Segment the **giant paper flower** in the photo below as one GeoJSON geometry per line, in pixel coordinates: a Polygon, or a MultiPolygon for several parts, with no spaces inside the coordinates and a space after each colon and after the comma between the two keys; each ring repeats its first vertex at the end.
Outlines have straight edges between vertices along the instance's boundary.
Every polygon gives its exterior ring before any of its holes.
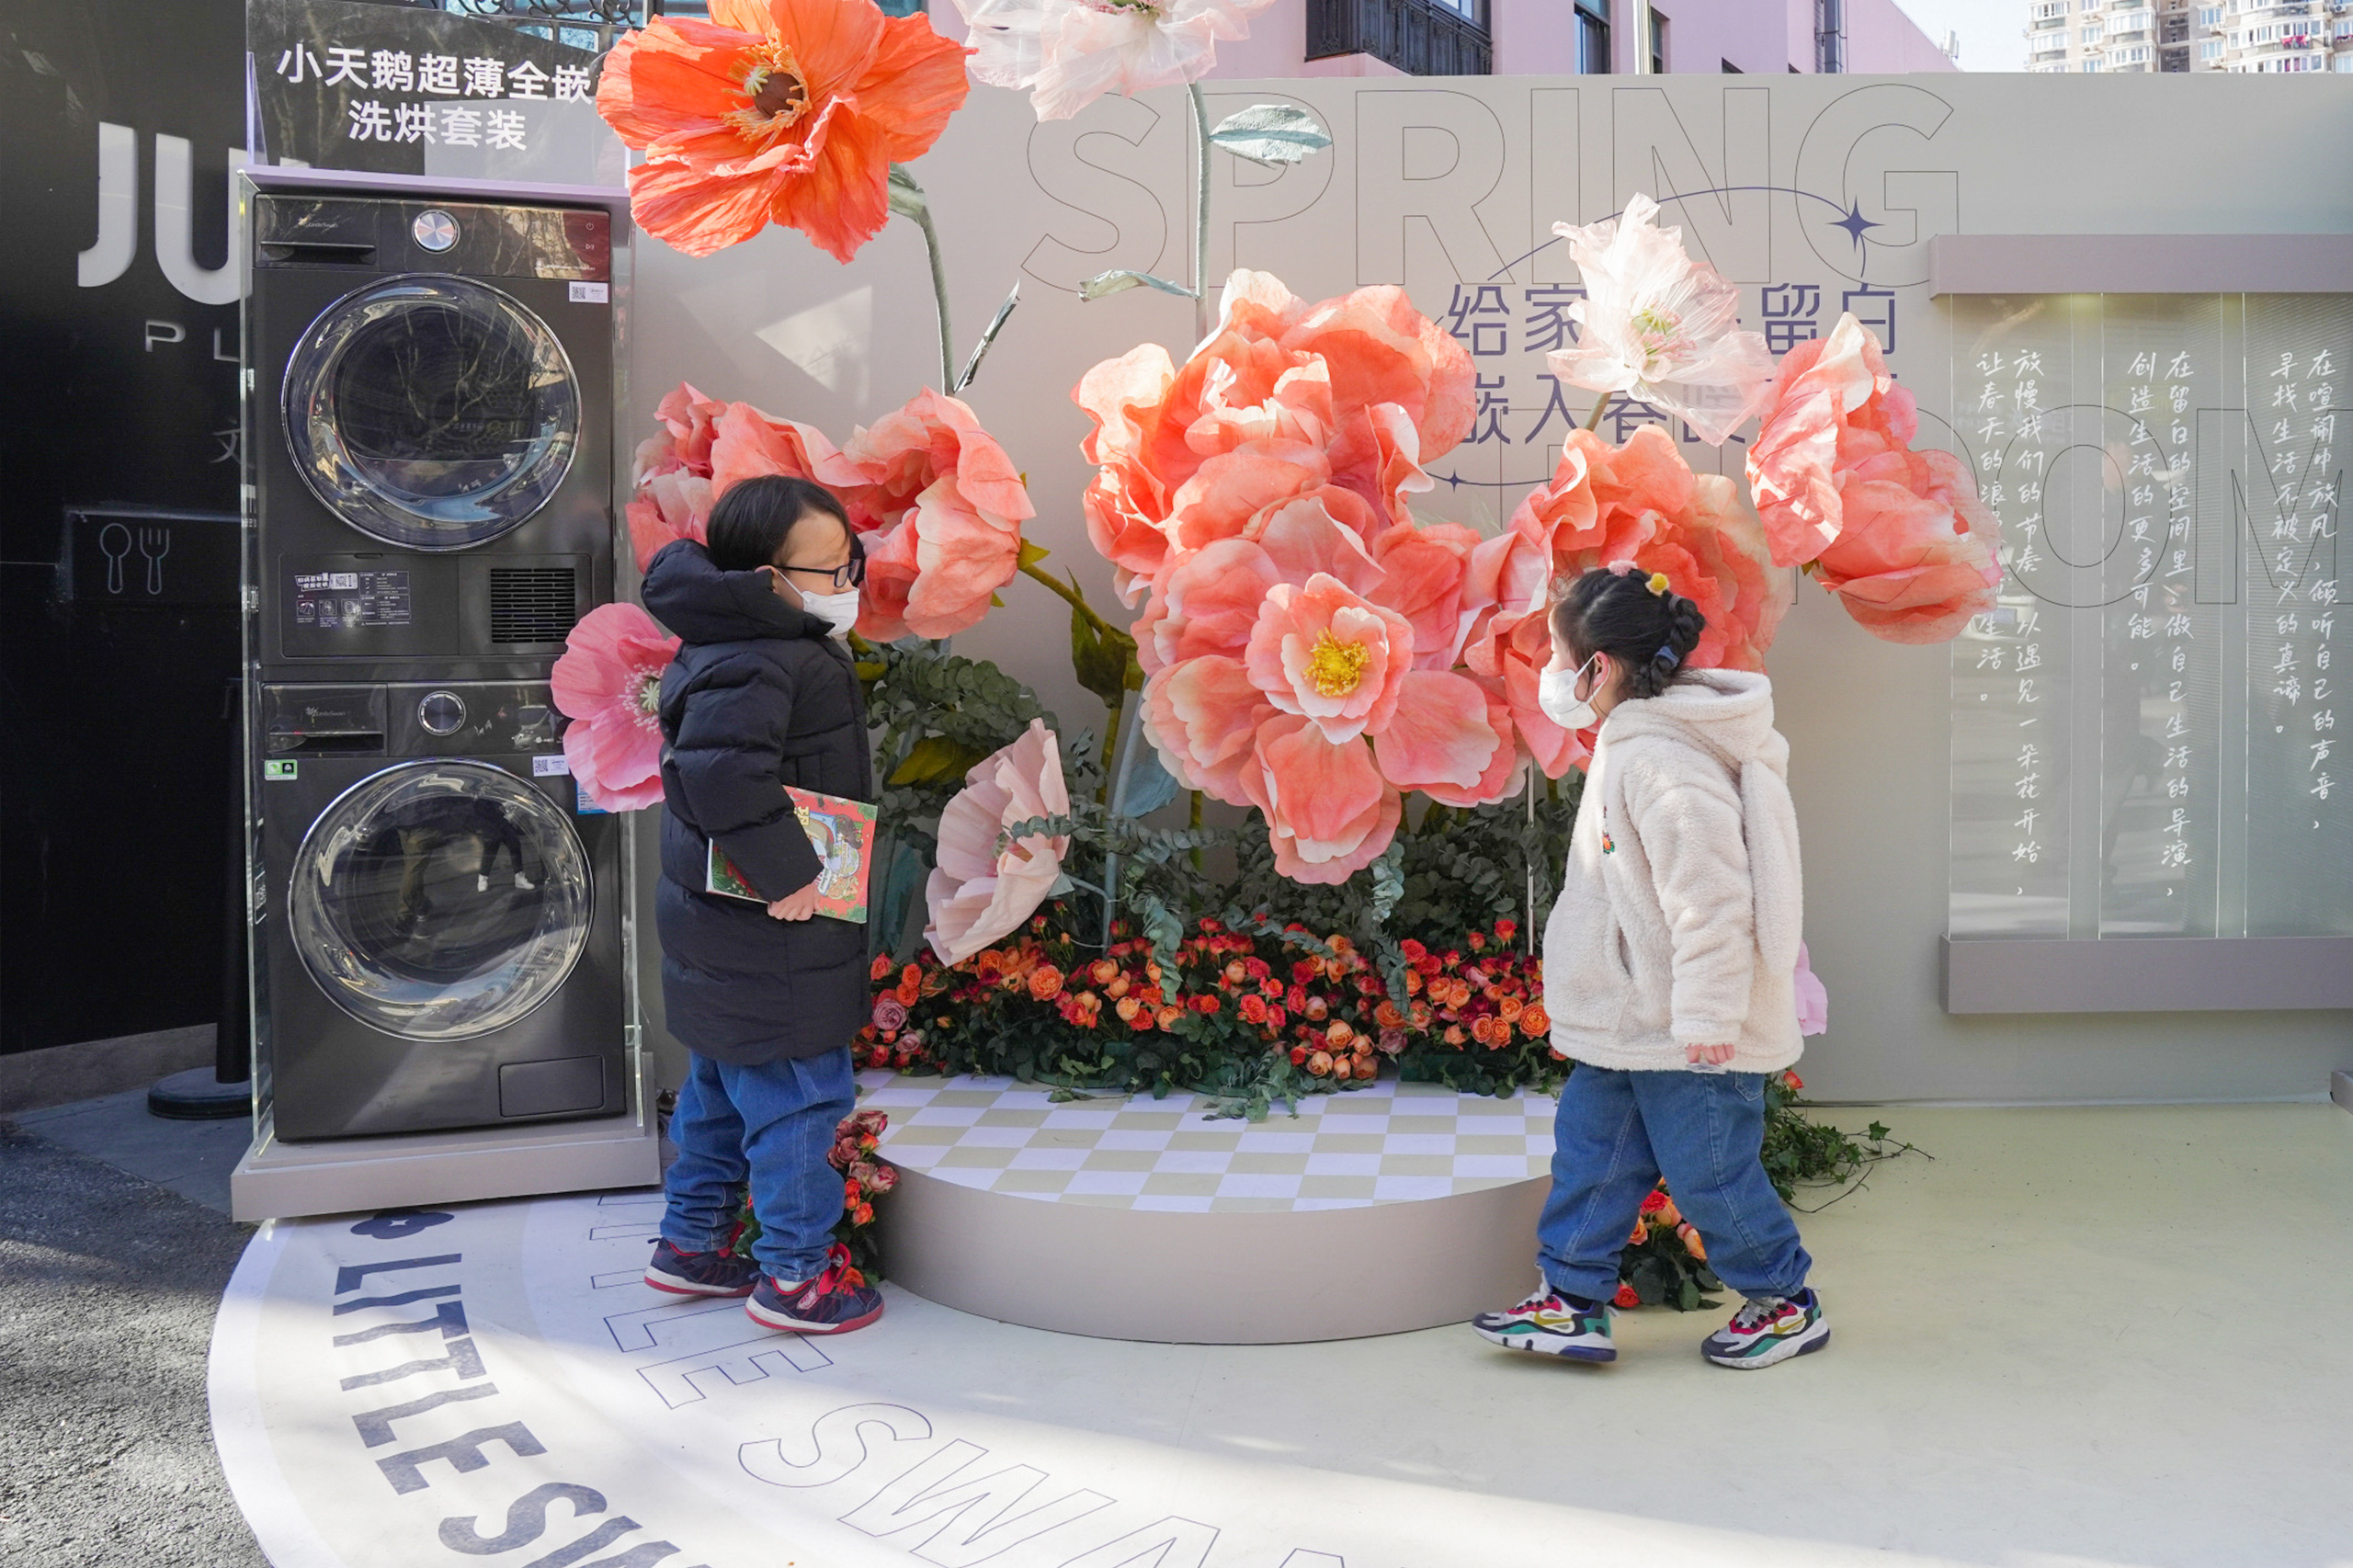
{"type": "Polygon", "coordinates": [[[1438,573],[1451,594],[1466,541],[1439,532],[1425,551],[1418,541],[1384,534],[1381,560],[1317,498],[1302,498],[1275,511],[1256,538],[1221,539],[1165,566],[1139,630],[1140,653],[1152,673],[1143,695],[1143,724],[1175,776],[1189,787],[1265,812],[1279,869],[1300,881],[1337,882],[1371,863],[1390,844],[1401,816],[1400,791],[1417,789],[1452,805],[1501,800],[1518,782],[1509,710],[1495,694],[1454,669],[1420,665],[1414,613],[1437,625],[1425,584],[1381,563],[1438,573]]]}
{"type": "Polygon", "coordinates": [[[1099,470],[1083,502],[1092,542],[1117,568],[1120,593],[1129,602],[1171,557],[1259,527],[1271,509],[1294,496],[1333,487],[1352,493],[1363,506],[1333,507],[1367,540],[1409,517],[1403,496],[1430,485],[1421,467],[1461,440],[1472,420],[1473,379],[1468,354],[1393,287],[1374,287],[1310,306],[1269,275],[1245,270],[1228,279],[1219,327],[1180,367],[1158,346],[1147,345],[1088,370],[1073,395],[1096,423],[1082,449],[1099,470]]]}
{"type": "Polygon", "coordinates": [[[1678,416],[1703,440],[1718,446],[1758,407],[1775,368],[1761,335],[1736,329],[1740,292],[1711,267],[1692,260],[1682,245],[1680,228],[1658,228],[1656,201],[1637,193],[1620,217],[1585,227],[1558,222],[1553,232],[1568,240],[1587,296],[1569,308],[1581,331],[1574,346],[1548,354],[1548,364],[1562,380],[1594,392],[1620,392],[1678,416]]]}
{"type": "Polygon", "coordinates": [[[814,480],[833,490],[865,541],[869,567],[858,631],[870,640],[892,641],[910,633],[941,639],[967,630],[986,615],[994,594],[1018,572],[1022,524],[1035,510],[1010,459],[963,402],[926,388],[903,407],[861,429],[839,450],[813,427],[767,415],[745,403],[731,404],[716,420],[711,453],[713,488],[720,494],[744,478],[777,473],[814,480]]]}
{"type": "Polygon", "coordinates": [[[888,169],[927,152],[969,91],[961,48],[938,36],[926,17],[887,17],[869,0],[710,0],[710,19],[654,17],[641,30],[625,34],[607,57],[597,96],[597,109],[626,144],[646,155],[629,174],[633,218],[649,232],[688,255],[702,256],[750,238],[771,222],[796,228],[844,263],[889,219],[888,169]]]}
{"type": "Polygon", "coordinates": [[[1196,81],[1214,66],[1216,42],[1240,40],[1248,35],[1247,19],[1274,0],[956,0],[977,47],[972,74],[993,85],[1029,91],[1040,119],[1068,119],[1108,90],[1128,93],[1196,81]]]}
{"type": "Polygon", "coordinates": [[[1826,1032],[1828,998],[1825,986],[1811,969],[1807,946],[1802,940],[1792,976],[1793,994],[1801,1036],[1819,1035],[1826,1032]]]}
{"type": "Polygon", "coordinates": [[[1037,818],[1067,816],[1070,806],[1056,736],[1039,720],[1033,720],[1020,737],[968,770],[965,786],[944,808],[938,827],[937,866],[928,879],[926,939],[944,963],[958,963],[1015,930],[1040,903],[1062,876],[1061,862],[1070,845],[1067,835],[1033,834],[999,846],[1005,829],[1037,818]]]}
{"type": "Polygon", "coordinates": [[[1996,554],[1997,525],[1975,494],[1968,470],[1948,453],[1903,453],[1900,475],[1849,483],[1843,498],[1850,521],[1841,539],[1815,559],[1810,569],[1818,582],[1839,597],[1850,616],[1874,636],[1900,643],[1931,643],[1952,640],[1972,616],[1993,609],[2003,572],[1996,554]]]}
{"type": "Polygon", "coordinates": [[[662,740],[658,718],[660,680],[681,643],[665,633],[644,608],[619,601],[593,608],[566,636],[567,650],[552,666],[551,684],[556,707],[573,721],[562,740],[574,782],[608,811],[636,810],[659,803],[663,798],[660,761],[662,740]]]}

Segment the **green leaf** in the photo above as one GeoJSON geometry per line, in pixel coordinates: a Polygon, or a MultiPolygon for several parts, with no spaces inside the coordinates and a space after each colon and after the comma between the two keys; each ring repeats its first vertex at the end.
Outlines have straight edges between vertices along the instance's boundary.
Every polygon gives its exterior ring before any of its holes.
{"type": "Polygon", "coordinates": [[[1074,672],[1081,687],[1097,696],[1108,708],[1117,708],[1131,687],[1131,669],[1135,664],[1136,642],[1133,638],[1113,627],[1098,630],[1094,620],[1074,605],[1071,615],[1071,642],[1074,672]]]}
{"type": "Polygon", "coordinates": [[[1209,141],[1233,154],[1268,167],[1297,163],[1332,145],[1332,137],[1306,112],[1290,104],[1259,104],[1228,117],[1209,133],[1209,141]]]}
{"type": "Polygon", "coordinates": [[[1089,301],[1124,291],[1139,286],[1146,286],[1183,298],[1193,299],[1198,297],[1193,290],[1152,275],[1130,269],[1115,269],[1099,274],[1082,282],[1078,289],[1082,300],[1089,301]]]}
{"type": "Polygon", "coordinates": [[[1020,567],[1031,566],[1046,559],[1051,553],[1048,548],[1025,538],[1019,553],[1018,563],[1020,567]]]}
{"type": "Polygon", "coordinates": [[[930,784],[960,778],[989,754],[946,736],[934,734],[921,739],[884,782],[891,786],[930,784]]]}
{"type": "Polygon", "coordinates": [[[1887,1138],[1891,1130],[1883,1123],[1873,1121],[1866,1131],[1866,1135],[1871,1142],[1881,1142],[1887,1138]]]}
{"type": "Polygon", "coordinates": [[[888,177],[888,196],[890,211],[913,218],[921,218],[927,210],[927,197],[922,187],[903,165],[894,163],[890,166],[888,177]]]}

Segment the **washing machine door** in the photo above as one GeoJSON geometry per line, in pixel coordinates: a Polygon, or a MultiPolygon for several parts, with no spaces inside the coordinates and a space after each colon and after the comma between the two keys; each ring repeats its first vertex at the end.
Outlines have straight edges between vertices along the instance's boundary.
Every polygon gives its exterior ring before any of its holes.
{"type": "Polygon", "coordinates": [[[327,996],[355,1019],[389,1034],[419,1040],[460,1040],[512,1025],[557,993],[588,942],[592,895],[587,855],[566,813],[529,783],[485,763],[444,761],[401,765],[367,778],[335,800],[308,830],[296,857],[289,895],[289,930],[303,966],[327,996]]]}
{"type": "Polygon", "coordinates": [[[314,320],[290,357],[281,403],[292,460],[313,492],[344,520],[375,540],[411,550],[454,550],[482,544],[524,523],[552,496],[574,460],[583,403],[570,359],[548,325],[511,296],[476,280],[444,275],[408,275],[381,279],[341,299],[314,320]]]}

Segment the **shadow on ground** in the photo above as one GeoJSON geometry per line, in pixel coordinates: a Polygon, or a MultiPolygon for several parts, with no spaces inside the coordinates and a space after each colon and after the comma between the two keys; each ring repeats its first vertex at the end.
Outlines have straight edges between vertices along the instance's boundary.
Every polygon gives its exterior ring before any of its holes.
{"type": "Polygon", "coordinates": [[[8,1418],[0,1424],[0,1562],[55,1565],[139,1564],[141,1568],[263,1568],[267,1562],[228,1494],[212,1446],[206,1392],[207,1350],[220,1297],[252,1230],[172,1192],[0,1122],[0,1387],[7,1388],[8,1418]]]}

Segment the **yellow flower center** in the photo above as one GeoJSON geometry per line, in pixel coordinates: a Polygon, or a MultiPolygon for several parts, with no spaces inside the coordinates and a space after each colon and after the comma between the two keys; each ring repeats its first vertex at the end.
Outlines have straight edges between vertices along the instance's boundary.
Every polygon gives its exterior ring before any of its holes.
{"type": "Polygon", "coordinates": [[[790,49],[781,40],[771,40],[746,51],[751,63],[743,86],[748,101],[745,108],[726,116],[727,122],[748,142],[757,145],[768,141],[801,119],[812,107],[812,95],[801,68],[790,49]]]}
{"type": "Polygon", "coordinates": [[[1656,354],[1672,343],[1680,331],[1680,321],[1675,314],[1654,304],[1634,313],[1631,319],[1646,353],[1656,354]]]}
{"type": "Polygon", "coordinates": [[[1320,697],[1342,699],[1353,691],[1360,683],[1371,653],[1364,644],[1341,642],[1327,630],[1322,633],[1311,650],[1306,665],[1307,678],[1320,697]]]}

